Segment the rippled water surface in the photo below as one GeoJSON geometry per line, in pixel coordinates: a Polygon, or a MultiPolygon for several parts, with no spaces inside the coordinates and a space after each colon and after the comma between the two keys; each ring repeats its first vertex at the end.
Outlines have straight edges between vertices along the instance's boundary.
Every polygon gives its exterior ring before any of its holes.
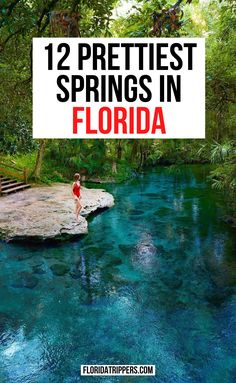
{"type": "Polygon", "coordinates": [[[222,211],[216,198],[198,168],[178,175],[172,175],[164,169],[146,174],[123,185],[111,185],[106,188],[115,195],[116,206],[96,216],[89,222],[89,235],[78,241],[50,246],[26,246],[0,243],[0,383],[46,383],[107,382],[212,383],[236,383],[236,348],[235,241],[233,229],[220,221],[222,211]],[[80,377],[80,364],[155,364],[157,371],[156,377],[136,378],[120,377],[92,378],[80,377]]]}

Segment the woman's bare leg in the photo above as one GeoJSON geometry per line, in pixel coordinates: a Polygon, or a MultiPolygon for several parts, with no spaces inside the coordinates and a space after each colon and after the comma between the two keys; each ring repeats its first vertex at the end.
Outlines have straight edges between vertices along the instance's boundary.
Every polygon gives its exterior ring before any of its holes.
{"type": "Polygon", "coordinates": [[[78,200],[77,202],[76,209],[77,207],[76,212],[76,213],[77,219],[79,215],[82,208],[82,206],[78,200]]]}

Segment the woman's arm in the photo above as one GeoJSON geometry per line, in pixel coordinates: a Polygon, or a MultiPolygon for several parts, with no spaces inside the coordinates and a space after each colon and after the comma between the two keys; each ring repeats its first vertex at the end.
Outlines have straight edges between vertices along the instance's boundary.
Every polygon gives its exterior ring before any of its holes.
{"type": "Polygon", "coordinates": [[[74,188],[74,184],[76,183],[73,183],[72,186],[72,195],[75,199],[76,197],[73,190],[74,188]]]}

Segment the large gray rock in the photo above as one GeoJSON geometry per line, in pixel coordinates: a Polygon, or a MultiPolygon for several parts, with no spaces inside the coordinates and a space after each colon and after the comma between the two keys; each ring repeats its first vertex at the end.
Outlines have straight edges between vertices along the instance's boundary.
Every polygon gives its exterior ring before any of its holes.
{"type": "Polygon", "coordinates": [[[71,186],[67,184],[56,184],[49,187],[36,187],[14,194],[0,198],[0,238],[7,241],[19,240],[32,241],[60,240],[88,233],[88,225],[85,217],[99,209],[105,209],[113,206],[114,202],[113,196],[101,189],[89,189],[81,187],[81,203],[83,207],[78,222],[75,216],[75,204],[71,192],[71,186]]]}

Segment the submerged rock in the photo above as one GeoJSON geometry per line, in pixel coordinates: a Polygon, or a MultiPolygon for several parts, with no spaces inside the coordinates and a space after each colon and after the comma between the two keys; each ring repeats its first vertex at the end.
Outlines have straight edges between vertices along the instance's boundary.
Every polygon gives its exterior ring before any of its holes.
{"type": "Polygon", "coordinates": [[[82,216],[77,220],[75,216],[75,209],[73,197],[71,195],[71,185],[65,184],[56,184],[50,187],[39,187],[33,188],[14,194],[0,198],[0,209],[1,213],[0,228],[0,238],[7,241],[37,241],[35,242],[63,240],[88,233],[88,224],[85,217],[99,209],[104,209],[113,206],[114,202],[113,196],[101,189],[89,189],[82,187],[81,192],[82,199],[81,201],[83,208],[81,212],[82,216]]]}
{"type": "Polygon", "coordinates": [[[126,255],[130,255],[132,253],[135,246],[133,245],[120,244],[119,247],[119,248],[125,256],[126,255]]]}
{"type": "Polygon", "coordinates": [[[25,253],[23,252],[22,254],[12,255],[8,258],[10,258],[14,260],[22,261],[27,260],[33,257],[33,253],[25,253]]]}
{"type": "Polygon", "coordinates": [[[20,261],[22,261],[30,259],[35,255],[32,253],[26,253],[24,254],[20,254],[17,256],[17,260],[20,261]]]}
{"type": "Polygon", "coordinates": [[[97,256],[99,256],[99,257],[104,255],[104,249],[100,247],[92,246],[88,246],[90,247],[85,248],[84,252],[85,254],[89,254],[97,256]]]}
{"type": "Polygon", "coordinates": [[[33,273],[40,275],[42,275],[46,273],[45,269],[40,265],[36,265],[32,267],[33,273]]]}
{"type": "Polygon", "coordinates": [[[112,257],[108,264],[105,266],[109,267],[118,266],[122,264],[122,260],[120,258],[116,257],[112,257]]]}
{"type": "Polygon", "coordinates": [[[130,215],[135,215],[133,216],[140,215],[141,215],[145,213],[143,210],[135,209],[132,210],[127,213],[130,215]]]}
{"type": "Polygon", "coordinates": [[[29,272],[25,271],[21,272],[19,272],[16,279],[12,284],[11,286],[17,288],[28,288],[32,289],[37,286],[38,282],[38,279],[29,272]]]}
{"type": "Polygon", "coordinates": [[[165,206],[163,206],[159,208],[155,211],[154,215],[158,216],[159,217],[164,217],[170,214],[173,214],[173,209],[169,207],[165,206]]]}
{"type": "Polygon", "coordinates": [[[59,264],[53,264],[50,268],[52,271],[54,275],[59,276],[64,276],[70,269],[67,265],[60,263],[61,264],[57,263],[59,264]]]}
{"type": "Polygon", "coordinates": [[[229,225],[233,227],[234,228],[236,228],[236,218],[232,216],[228,215],[223,216],[221,219],[224,220],[222,221],[229,225]]]}
{"type": "Polygon", "coordinates": [[[231,288],[216,289],[218,288],[207,291],[205,299],[206,298],[208,302],[208,303],[215,306],[219,306],[223,304],[234,292],[235,291],[231,288]]]}
{"type": "Polygon", "coordinates": [[[73,279],[77,279],[81,278],[81,272],[78,270],[73,270],[69,273],[70,275],[73,279]]]}
{"type": "Polygon", "coordinates": [[[160,278],[164,284],[170,288],[171,290],[175,290],[180,288],[182,286],[183,282],[181,278],[180,277],[165,273],[167,274],[161,274],[160,278]]]}
{"type": "Polygon", "coordinates": [[[82,274],[80,265],[81,261],[81,259],[78,259],[78,260],[72,268],[69,274],[70,274],[70,275],[73,279],[77,279],[81,278],[81,274],[82,274]]]}

